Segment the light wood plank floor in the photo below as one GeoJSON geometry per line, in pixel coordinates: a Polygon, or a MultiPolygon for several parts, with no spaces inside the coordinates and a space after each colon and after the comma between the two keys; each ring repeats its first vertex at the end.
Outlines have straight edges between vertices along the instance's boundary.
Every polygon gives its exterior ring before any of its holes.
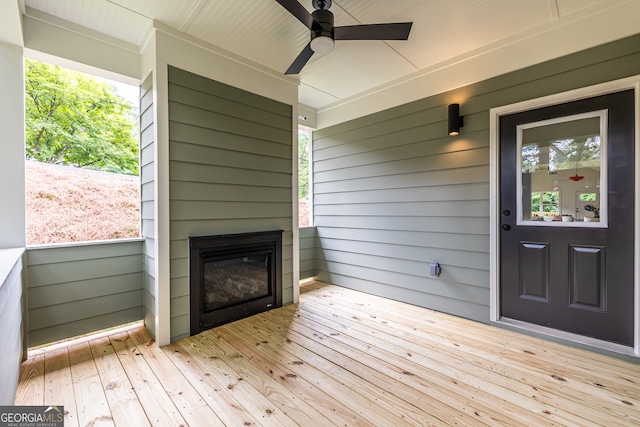
{"type": "Polygon", "coordinates": [[[425,425],[496,426],[640,426],[640,365],[630,363],[326,284],[315,283],[302,287],[300,303],[241,320],[158,349],[143,327],[48,352],[34,352],[22,367],[16,405],[65,405],[65,426],[115,425],[120,426],[166,425],[171,426],[405,426],[425,425]]]}

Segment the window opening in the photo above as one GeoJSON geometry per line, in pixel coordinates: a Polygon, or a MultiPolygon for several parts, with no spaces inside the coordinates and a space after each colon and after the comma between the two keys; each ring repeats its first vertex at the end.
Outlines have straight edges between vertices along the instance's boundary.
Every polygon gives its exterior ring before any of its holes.
{"type": "Polygon", "coordinates": [[[559,191],[546,191],[544,192],[531,192],[531,214],[532,218],[541,218],[544,220],[553,220],[553,217],[558,216],[560,212],[559,191]]]}
{"type": "Polygon", "coordinates": [[[25,58],[25,97],[26,169],[27,245],[50,244],[140,237],[139,151],[138,120],[138,88],[32,59],[25,58]]]}
{"type": "Polygon", "coordinates": [[[305,227],[312,226],[312,203],[311,156],[311,143],[312,139],[311,130],[305,127],[298,127],[298,190],[299,218],[299,227],[305,227]]]}

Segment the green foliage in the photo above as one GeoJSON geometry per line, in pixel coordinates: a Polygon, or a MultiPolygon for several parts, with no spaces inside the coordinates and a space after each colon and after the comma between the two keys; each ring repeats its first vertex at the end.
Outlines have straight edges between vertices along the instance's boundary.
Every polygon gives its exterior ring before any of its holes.
{"type": "Polygon", "coordinates": [[[549,192],[537,192],[531,193],[531,208],[532,212],[538,212],[553,213],[557,214],[559,211],[559,192],[555,191],[549,192]]]}
{"type": "Polygon", "coordinates": [[[585,168],[590,167],[595,168],[600,167],[601,138],[599,134],[586,137],[579,137],[564,139],[560,139],[541,145],[538,143],[523,145],[521,150],[522,160],[522,171],[526,173],[532,173],[537,171],[540,164],[544,164],[548,162],[548,167],[550,171],[570,170],[577,168],[585,168]],[[548,159],[541,162],[541,147],[548,147],[548,159]]]}
{"type": "Polygon", "coordinates": [[[597,200],[597,193],[583,193],[579,195],[579,200],[583,202],[596,202],[597,200]]]}
{"type": "Polygon", "coordinates": [[[118,95],[116,89],[107,82],[99,81],[91,76],[33,60],[25,59],[26,125],[26,148],[27,158],[53,164],[73,165],[79,167],[132,175],[138,175],[138,148],[136,111],[133,105],[118,95]]]}
{"type": "Polygon", "coordinates": [[[299,190],[299,200],[307,200],[309,193],[309,144],[310,140],[308,131],[298,130],[298,146],[299,190]]]}
{"type": "Polygon", "coordinates": [[[549,161],[549,170],[570,170],[577,167],[583,168],[588,167],[600,167],[600,157],[601,139],[599,134],[587,137],[578,137],[554,141],[550,146],[549,161]]]}

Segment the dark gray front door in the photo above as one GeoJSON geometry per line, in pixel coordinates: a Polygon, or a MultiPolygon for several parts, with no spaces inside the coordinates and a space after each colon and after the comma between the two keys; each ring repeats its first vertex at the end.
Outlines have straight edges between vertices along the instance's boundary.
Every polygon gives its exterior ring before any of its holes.
{"type": "Polygon", "coordinates": [[[500,118],[500,316],[632,347],[634,333],[634,92],[630,90],[504,116],[500,118]]]}

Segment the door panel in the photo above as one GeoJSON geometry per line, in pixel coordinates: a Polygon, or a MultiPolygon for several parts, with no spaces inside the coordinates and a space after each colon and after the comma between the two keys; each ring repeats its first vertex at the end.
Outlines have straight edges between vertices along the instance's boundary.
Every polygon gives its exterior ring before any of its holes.
{"type": "Polygon", "coordinates": [[[606,283],[605,247],[584,247],[576,245],[569,245],[570,249],[569,262],[569,268],[570,306],[574,308],[605,312],[605,301],[607,292],[606,283]]]}
{"type": "Polygon", "coordinates": [[[630,90],[500,117],[500,205],[501,219],[500,242],[500,316],[629,346],[633,345],[634,323],[634,265],[634,92],[630,90]],[[579,198],[579,194],[594,193],[590,196],[579,198]]]}
{"type": "Polygon", "coordinates": [[[520,272],[519,276],[520,290],[520,297],[528,299],[536,300],[540,302],[549,302],[549,280],[550,276],[549,265],[549,246],[545,243],[541,243],[521,242],[520,249],[520,272]]]}

